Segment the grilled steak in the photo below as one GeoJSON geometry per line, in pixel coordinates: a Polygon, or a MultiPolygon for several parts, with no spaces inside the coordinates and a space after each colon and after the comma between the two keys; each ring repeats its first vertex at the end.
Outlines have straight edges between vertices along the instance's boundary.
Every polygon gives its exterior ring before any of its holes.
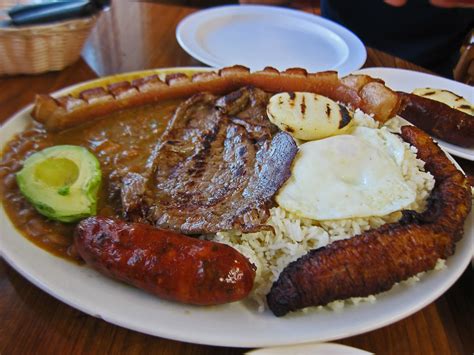
{"type": "Polygon", "coordinates": [[[290,166],[298,148],[290,136],[283,132],[274,134],[274,128],[265,115],[268,94],[256,88],[244,88],[220,98],[207,94],[197,94],[180,105],[162,136],[147,164],[146,172],[142,175],[131,173],[124,178],[121,193],[124,212],[127,219],[150,223],[158,227],[190,234],[212,233],[232,229],[248,232],[269,228],[264,225],[273,202],[273,196],[290,175],[290,166]]]}

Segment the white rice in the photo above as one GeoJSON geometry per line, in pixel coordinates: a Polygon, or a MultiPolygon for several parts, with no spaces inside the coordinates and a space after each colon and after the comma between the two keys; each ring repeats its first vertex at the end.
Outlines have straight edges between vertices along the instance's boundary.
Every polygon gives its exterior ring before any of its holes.
{"type": "MultiPolygon", "coordinates": [[[[213,240],[230,245],[247,257],[257,266],[255,284],[249,297],[257,302],[259,311],[263,311],[266,306],[265,297],[270,290],[272,284],[287,265],[313,249],[325,246],[335,241],[352,237],[370,229],[378,227],[386,223],[396,222],[401,216],[401,212],[395,212],[382,217],[354,218],[349,219],[326,221],[317,221],[295,216],[279,207],[270,210],[270,217],[267,223],[273,227],[276,232],[267,231],[245,234],[238,232],[221,232],[212,237],[213,240]]],[[[416,201],[407,208],[421,211],[425,208],[426,200],[435,183],[432,175],[424,171],[424,162],[416,158],[416,148],[412,147],[405,143],[406,150],[402,166],[402,173],[405,179],[416,191],[416,201]]],[[[370,116],[357,109],[354,114],[354,120],[357,125],[373,128],[378,128],[378,123],[370,116]]],[[[327,306],[334,310],[340,310],[346,302],[357,304],[362,301],[375,302],[375,296],[371,296],[364,298],[354,298],[344,301],[334,301],[327,306]]],[[[416,281],[417,275],[410,282],[416,281]]]]}

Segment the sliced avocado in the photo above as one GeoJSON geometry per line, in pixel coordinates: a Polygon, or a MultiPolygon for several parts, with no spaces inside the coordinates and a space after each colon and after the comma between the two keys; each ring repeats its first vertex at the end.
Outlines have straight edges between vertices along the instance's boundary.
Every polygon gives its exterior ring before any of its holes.
{"type": "Polygon", "coordinates": [[[99,162],[96,157],[85,148],[72,145],[60,145],[47,148],[32,155],[25,160],[23,167],[16,175],[18,185],[24,196],[34,205],[38,212],[52,219],[64,222],[73,222],[85,217],[96,214],[97,204],[97,195],[101,180],[101,171],[99,162]]]}

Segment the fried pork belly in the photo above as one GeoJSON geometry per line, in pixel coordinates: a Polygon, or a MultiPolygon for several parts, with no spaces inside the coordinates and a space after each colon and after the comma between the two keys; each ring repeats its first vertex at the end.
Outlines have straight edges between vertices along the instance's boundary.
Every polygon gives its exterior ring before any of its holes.
{"type": "Polygon", "coordinates": [[[218,72],[199,72],[190,77],[182,73],[168,74],[163,81],[156,75],[111,84],[105,87],[96,87],[85,90],[76,95],[68,95],[57,97],[46,95],[37,95],[32,115],[35,120],[42,123],[48,131],[58,131],[76,126],[119,110],[165,100],[189,97],[198,93],[207,92],[218,95],[222,95],[246,86],[253,86],[271,93],[286,91],[300,91],[317,93],[372,114],[377,120],[384,122],[399,110],[401,101],[396,93],[386,87],[380,79],[375,79],[365,75],[361,76],[352,75],[346,79],[339,79],[336,71],[310,73],[300,68],[291,68],[281,72],[270,66],[261,71],[252,72],[244,66],[237,65],[220,69],[218,72]]]}

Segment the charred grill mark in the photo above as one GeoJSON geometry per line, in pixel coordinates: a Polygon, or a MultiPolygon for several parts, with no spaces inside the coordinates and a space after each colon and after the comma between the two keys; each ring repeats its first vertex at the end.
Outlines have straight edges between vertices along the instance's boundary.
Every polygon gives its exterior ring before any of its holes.
{"type": "Polygon", "coordinates": [[[343,105],[339,105],[340,110],[342,118],[341,119],[339,123],[339,129],[341,129],[349,124],[351,120],[351,117],[348,111],[343,105]]]}
{"type": "Polygon", "coordinates": [[[329,120],[331,113],[331,108],[329,103],[327,103],[326,106],[326,115],[329,120]]]}
{"type": "Polygon", "coordinates": [[[220,124],[216,124],[212,129],[212,130],[207,133],[203,135],[203,139],[201,143],[201,148],[196,155],[191,158],[194,162],[194,170],[193,177],[199,178],[204,174],[207,164],[206,159],[210,153],[212,144],[216,138],[221,126],[220,124]]]}
{"type": "Polygon", "coordinates": [[[436,92],[434,91],[431,91],[424,93],[423,97],[424,96],[430,96],[436,94],[436,92]]]}
{"type": "Polygon", "coordinates": [[[466,104],[464,104],[459,106],[458,107],[458,108],[465,109],[471,109],[471,106],[466,104]]]}
{"type": "Polygon", "coordinates": [[[291,92],[290,94],[289,92],[290,98],[288,103],[291,108],[293,108],[295,106],[296,102],[295,97],[296,99],[295,93],[291,92]]]}
{"type": "Polygon", "coordinates": [[[300,106],[303,120],[305,118],[306,108],[305,96],[303,94],[301,103],[300,106]]]}
{"type": "Polygon", "coordinates": [[[290,100],[295,100],[296,94],[293,92],[288,92],[288,94],[290,98],[290,100]]]}

